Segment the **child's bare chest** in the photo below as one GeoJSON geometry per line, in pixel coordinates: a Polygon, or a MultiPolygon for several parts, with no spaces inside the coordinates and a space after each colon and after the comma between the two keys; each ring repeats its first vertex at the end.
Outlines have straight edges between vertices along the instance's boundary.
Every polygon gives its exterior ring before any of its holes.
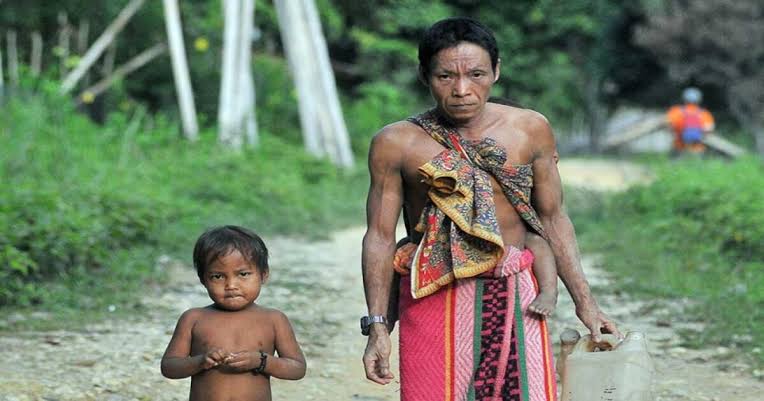
{"type": "Polygon", "coordinates": [[[221,349],[227,352],[254,351],[260,350],[271,353],[274,349],[275,330],[271,320],[266,317],[249,314],[245,316],[235,316],[225,313],[221,315],[214,315],[198,320],[192,331],[192,354],[205,352],[211,349],[221,349]]]}

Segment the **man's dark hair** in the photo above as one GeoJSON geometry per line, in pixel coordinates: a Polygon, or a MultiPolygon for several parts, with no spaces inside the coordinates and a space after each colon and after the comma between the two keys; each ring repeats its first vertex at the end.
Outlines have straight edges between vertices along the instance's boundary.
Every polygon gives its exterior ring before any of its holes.
{"type": "Polygon", "coordinates": [[[242,227],[229,225],[209,229],[198,238],[193,253],[193,262],[199,277],[202,282],[205,273],[211,264],[218,259],[227,255],[235,250],[239,251],[248,262],[254,264],[261,276],[267,274],[269,269],[268,262],[268,251],[262,239],[254,232],[242,227]]]}
{"type": "Polygon", "coordinates": [[[452,17],[437,22],[426,30],[419,44],[418,56],[420,73],[423,78],[428,78],[431,72],[432,60],[439,51],[456,46],[462,42],[468,42],[480,46],[488,52],[491,60],[492,67],[495,71],[499,58],[499,53],[496,40],[492,32],[485,26],[476,20],[466,17],[452,17]]]}

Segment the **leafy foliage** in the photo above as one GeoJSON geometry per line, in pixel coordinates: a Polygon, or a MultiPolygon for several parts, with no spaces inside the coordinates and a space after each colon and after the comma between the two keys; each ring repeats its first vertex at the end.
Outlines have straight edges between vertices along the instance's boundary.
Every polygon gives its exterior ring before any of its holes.
{"type": "MultiPolygon", "coordinates": [[[[298,146],[265,132],[261,148],[236,154],[217,148],[214,132],[205,132],[200,143],[192,144],[177,140],[177,126],[160,116],[148,116],[140,109],[112,114],[101,128],[74,111],[68,99],[60,98],[54,90],[43,95],[16,99],[5,105],[0,120],[0,176],[4,176],[0,206],[0,305],[48,303],[45,295],[51,287],[67,283],[78,286],[94,277],[118,275],[127,284],[162,278],[153,266],[160,251],[188,260],[188,253],[197,235],[209,226],[232,223],[244,225],[266,234],[283,233],[316,234],[361,219],[367,175],[361,171],[340,172],[328,162],[309,157],[298,146]]],[[[104,300],[112,299],[113,295],[103,294],[104,300]]],[[[115,283],[108,279],[103,288],[115,283]]]]}
{"type": "Polygon", "coordinates": [[[654,183],[603,199],[591,198],[568,203],[585,251],[603,254],[605,268],[617,273],[616,278],[631,292],[639,292],[671,298],[686,297],[697,301],[695,316],[709,324],[708,329],[700,333],[692,333],[691,343],[698,344],[716,343],[750,348],[764,341],[764,336],[757,324],[764,318],[764,249],[761,245],[764,241],[764,176],[760,162],[754,158],[729,163],[706,160],[691,160],[664,165],[654,183]]]}

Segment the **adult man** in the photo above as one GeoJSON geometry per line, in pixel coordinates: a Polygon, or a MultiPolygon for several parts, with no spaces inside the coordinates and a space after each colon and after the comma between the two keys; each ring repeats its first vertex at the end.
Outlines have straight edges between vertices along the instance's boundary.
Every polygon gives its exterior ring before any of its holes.
{"type": "Polygon", "coordinates": [[[369,158],[371,181],[367,206],[368,229],[363,242],[363,273],[369,316],[361,321],[370,336],[363,359],[368,379],[387,385],[393,377],[389,370],[390,339],[385,317],[394,321],[396,310],[388,311],[391,291],[395,290],[393,264],[402,275],[400,289],[401,400],[485,400],[489,399],[554,400],[555,388],[550,349],[543,319],[528,313],[527,307],[535,294],[534,281],[528,267],[533,257],[523,250],[526,231],[530,228],[546,238],[554,251],[559,273],[576,303],[578,316],[596,336],[602,331],[618,333],[614,323],[599,310],[582,272],[572,223],[561,208],[561,186],[555,162],[555,142],[547,120],[537,112],[488,102],[489,91],[499,76],[499,59],[495,38],[482,24],[468,18],[452,18],[435,23],[425,34],[419,46],[420,77],[430,90],[437,107],[429,112],[383,128],[372,141],[369,158]],[[416,232],[410,232],[410,243],[396,251],[395,228],[402,206],[405,215],[419,222],[416,232]]]}
{"type": "Polygon", "coordinates": [[[709,111],[699,106],[702,100],[702,92],[698,89],[694,87],[689,87],[684,90],[682,95],[684,104],[672,106],[668,111],[666,117],[669,124],[674,134],[674,138],[672,152],[675,156],[685,152],[692,154],[701,154],[705,152],[706,147],[702,140],[706,133],[713,131],[715,125],[713,117],[709,111]]]}

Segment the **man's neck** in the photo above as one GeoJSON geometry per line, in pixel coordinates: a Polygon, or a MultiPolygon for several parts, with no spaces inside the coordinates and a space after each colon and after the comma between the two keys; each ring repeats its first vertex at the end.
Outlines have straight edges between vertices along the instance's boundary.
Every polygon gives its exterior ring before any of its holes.
{"type": "Polygon", "coordinates": [[[457,121],[449,118],[439,109],[435,109],[439,116],[445,120],[463,137],[470,140],[481,139],[484,137],[484,129],[487,124],[489,112],[487,110],[487,106],[484,106],[478,114],[469,120],[457,121]]]}

